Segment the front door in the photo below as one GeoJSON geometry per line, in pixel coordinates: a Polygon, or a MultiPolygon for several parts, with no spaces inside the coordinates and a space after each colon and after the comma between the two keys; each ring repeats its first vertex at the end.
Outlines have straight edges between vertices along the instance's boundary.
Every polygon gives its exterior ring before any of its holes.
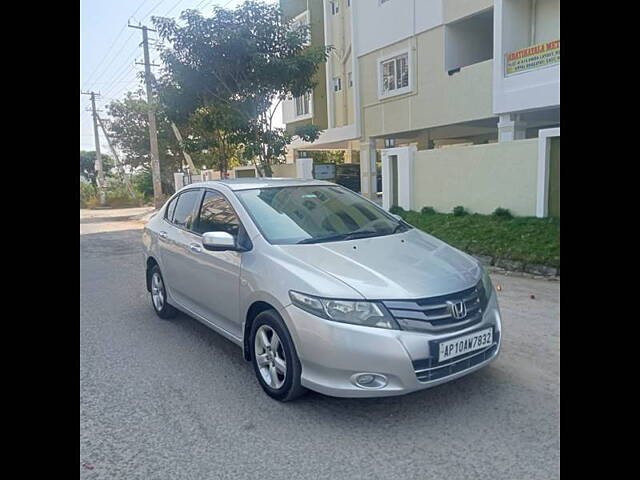
{"type": "Polygon", "coordinates": [[[208,251],[202,245],[202,234],[206,232],[224,231],[237,238],[242,227],[232,206],[220,192],[207,189],[203,198],[197,221],[193,229],[194,233],[187,263],[190,277],[189,285],[190,295],[194,303],[194,312],[203,317],[210,322],[238,338],[242,338],[242,320],[239,313],[239,295],[242,253],[234,251],[208,251]]]}

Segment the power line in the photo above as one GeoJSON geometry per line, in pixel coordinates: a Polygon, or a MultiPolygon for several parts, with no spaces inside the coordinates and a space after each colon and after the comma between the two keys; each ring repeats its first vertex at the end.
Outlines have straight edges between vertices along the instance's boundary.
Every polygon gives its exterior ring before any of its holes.
{"type": "Polygon", "coordinates": [[[169,15],[180,3],[184,2],[184,0],[178,0],[168,11],[163,14],[165,17],[169,15]]]}
{"type": "MultiPolygon", "coordinates": [[[[134,62],[125,66],[125,68],[120,71],[114,78],[114,82],[122,80],[128,75],[132,72],[136,71],[134,62]]],[[[114,88],[116,88],[116,84],[111,82],[105,89],[105,97],[114,92],[114,88]]]]}
{"type": "Polygon", "coordinates": [[[147,18],[158,6],[166,1],[167,0],[161,0],[151,8],[143,18],[142,16],[142,18],[139,23],[140,23],[144,22],[147,18]]]}
{"type": "MultiPolygon", "coordinates": [[[[93,71],[90,75],[90,77],[85,80],[85,85],[86,85],[104,62],[122,34],[126,29],[126,23],[118,33],[116,37],[101,60],[93,71]]],[[[142,7],[148,0],[143,0],[141,3],[130,17],[130,18],[134,16],[142,7]]]]}
{"type": "MultiPolygon", "coordinates": [[[[102,73],[106,72],[111,65],[115,59],[119,57],[121,52],[123,51],[129,41],[133,36],[133,31],[129,36],[125,41],[125,42],[121,48],[118,52],[111,60],[108,64],[103,70],[102,73]]],[[[93,84],[90,86],[93,87],[93,84]]]]}

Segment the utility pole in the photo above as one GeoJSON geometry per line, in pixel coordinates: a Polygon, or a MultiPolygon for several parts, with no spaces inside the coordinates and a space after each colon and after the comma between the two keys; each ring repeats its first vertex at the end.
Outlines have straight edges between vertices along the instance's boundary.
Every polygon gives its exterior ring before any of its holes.
{"type": "Polygon", "coordinates": [[[143,39],[142,43],[144,54],[145,78],[147,97],[150,141],[151,167],[153,183],[154,197],[154,205],[156,209],[160,208],[163,204],[162,194],[158,145],[155,110],[155,104],[153,99],[151,65],[149,56],[148,37],[148,31],[156,32],[145,26],[128,25],[129,27],[142,30],[143,39]]]}
{"type": "Polygon", "coordinates": [[[95,98],[97,94],[92,91],[90,92],[81,92],[82,95],[91,95],[92,113],[93,119],[94,135],[96,154],[96,159],[94,168],[97,175],[97,181],[99,193],[99,201],[101,206],[106,206],[106,187],[104,177],[104,173],[100,148],[100,142],[98,132],[98,122],[95,102],[95,98]]]}
{"type": "Polygon", "coordinates": [[[101,118],[97,115],[97,119],[105,137],[108,145],[114,157],[118,171],[130,195],[134,198],[135,194],[133,188],[128,178],[125,173],[123,165],[120,160],[115,149],[112,144],[103,122],[101,118]]]}

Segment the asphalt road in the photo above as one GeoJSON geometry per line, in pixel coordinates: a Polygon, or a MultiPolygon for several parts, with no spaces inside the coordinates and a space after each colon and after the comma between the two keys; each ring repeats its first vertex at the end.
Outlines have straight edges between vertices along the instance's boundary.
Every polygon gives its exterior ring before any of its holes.
{"type": "Polygon", "coordinates": [[[493,275],[494,283],[502,287],[499,297],[504,319],[502,356],[490,366],[454,382],[405,396],[380,399],[336,399],[311,392],[294,403],[281,404],[268,398],[259,387],[250,364],[244,361],[238,347],[184,314],[169,322],[156,318],[145,290],[139,227],[143,224],[105,218],[103,228],[92,218],[83,221],[92,227],[80,235],[81,279],[80,312],[80,476],[84,479],[361,479],[559,479],[559,282],[493,275]]]}

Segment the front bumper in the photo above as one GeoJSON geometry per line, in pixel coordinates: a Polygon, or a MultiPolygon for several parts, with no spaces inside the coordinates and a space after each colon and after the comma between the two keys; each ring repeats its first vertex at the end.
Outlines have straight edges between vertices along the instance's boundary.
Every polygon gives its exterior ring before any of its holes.
{"type": "Polygon", "coordinates": [[[485,366],[497,358],[502,338],[500,313],[495,292],[493,292],[481,322],[470,327],[452,333],[434,334],[366,327],[329,321],[318,317],[290,305],[281,312],[293,338],[302,367],[301,384],[307,388],[327,395],[339,397],[379,397],[405,394],[435,386],[461,377],[485,366]],[[454,359],[444,367],[439,365],[432,370],[433,358],[438,352],[430,352],[430,342],[450,339],[488,327],[494,327],[494,345],[483,351],[454,359]],[[358,374],[374,374],[386,378],[386,385],[373,388],[359,387],[354,380],[358,374]]]}

